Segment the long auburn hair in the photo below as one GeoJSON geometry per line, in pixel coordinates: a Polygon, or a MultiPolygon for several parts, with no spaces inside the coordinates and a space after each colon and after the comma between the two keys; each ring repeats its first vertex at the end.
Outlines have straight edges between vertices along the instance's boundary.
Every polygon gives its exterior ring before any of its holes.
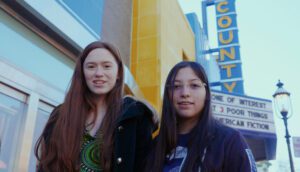
{"type": "Polygon", "coordinates": [[[100,167],[106,171],[112,171],[114,135],[113,133],[117,119],[121,113],[121,109],[124,81],[124,74],[123,63],[119,51],[111,44],[104,42],[97,41],[89,44],[82,52],[77,61],[69,90],[62,105],[53,111],[48,121],[42,134],[38,140],[35,147],[35,154],[39,162],[38,168],[44,171],[69,171],[67,172],[79,171],[80,165],[80,160],[79,160],[83,134],[85,130],[85,123],[89,114],[93,114],[93,122],[95,122],[97,109],[96,104],[93,98],[93,94],[89,89],[86,83],[83,71],[83,64],[88,54],[93,50],[99,48],[107,49],[116,59],[118,66],[118,78],[115,85],[112,89],[106,96],[107,111],[101,125],[101,131],[103,132],[102,143],[100,149],[101,154],[100,167]],[[49,133],[49,129],[51,129],[51,133],[49,133]]]}
{"type": "Polygon", "coordinates": [[[211,102],[211,94],[207,77],[203,68],[199,63],[195,62],[186,61],[182,61],[175,65],[168,74],[164,89],[161,123],[160,131],[155,145],[152,152],[148,158],[148,162],[145,170],[154,172],[163,170],[163,166],[165,161],[166,155],[171,153],[176,147],[177,142],[178,120],[176,111],[174,105],[173,106],[174,81],[177,74],[180,69],[188,67],[192,69],[198,78],[205,83],[206,95],[204,107],[202,111],[200,112],[198,122],[191,132],[191,138],[188,142],[188,153],[183,167],[183,171],[189,172],[194,171],[198,168],[197,164],[201,163],[201,157],[204,153],[204,150],[208,143],[211,138],[214,128],[214,121],[211,114],[211,110],[210,106],[211,102]]]}

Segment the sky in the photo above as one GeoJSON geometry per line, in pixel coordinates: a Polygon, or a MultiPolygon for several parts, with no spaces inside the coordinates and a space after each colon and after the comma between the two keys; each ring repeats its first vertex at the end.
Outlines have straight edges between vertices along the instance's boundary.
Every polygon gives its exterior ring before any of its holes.
{"type": "MultiPolygon", "coordinates": [[[[300,5],[300,0],[289,0],[285,1],[279,0],[236,0],[237,23],[239,32],[239,39],[245,95],[272,100],[272,96],[278,87],[276,85],[279,78],[284,84],[284,88],[291,93],[292,110],[293,108],[292,116],[288,121],[288,128],[291,136],[300,137],[300,83],[299,79],[300,72],[296,70],[300,68],[300,57],[299,53],[300,47],[300,12],[298,8],[300,5]]],[[[275,161],[271,161],[272,165],[269,170],[275,172],[285,170],[289,170],[289,162],[286,142],[284,137],[285,135],[283,120],[278,117],[274,114],[275,123],[277,135],[277,153],[275,161]]],[[[202,26],[201,7],[201,0],[178,0],[184,12],[185,13],[194,12],[197,14],[202,26]]],[[[209,40],[211,48],[217,48],[217,41],[215,16],[215,12],[213,8],[209,8],[208,20],[209,40]]],[[[300,171],[300,158],[293,157],[294,163],[296,171],[300,171]]]]}

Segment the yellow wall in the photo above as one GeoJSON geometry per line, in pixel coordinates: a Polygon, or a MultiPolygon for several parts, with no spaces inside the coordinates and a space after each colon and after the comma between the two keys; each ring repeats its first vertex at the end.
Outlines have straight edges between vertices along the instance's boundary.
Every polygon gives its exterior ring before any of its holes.
{"type": "Polygon", "coordinates": [[[133,0],[133,14],[131,56],[131,60],[130,69],[146,99],[158,110],[160,110],[164,83],[169,70],[178,62],[183,60],[183,51],[189,60],[195,60],[195,53],[194,36],[192,31],[185,16],[176,0],[133,0]]]}

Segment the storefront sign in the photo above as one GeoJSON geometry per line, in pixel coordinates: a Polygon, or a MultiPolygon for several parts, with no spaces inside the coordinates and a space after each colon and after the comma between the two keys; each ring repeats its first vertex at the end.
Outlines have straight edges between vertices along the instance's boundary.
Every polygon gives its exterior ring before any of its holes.
{"type": "Polygon", "coordinates": [[[275,128],[273,117],[272,104],[271,100],[267,100],[245,96],[239,96],[220,92],[212,91],[212,112],[215,118],[221,122],[232,127],[244,130],[261,132],[268,133],[276,133],[275,128]]]}

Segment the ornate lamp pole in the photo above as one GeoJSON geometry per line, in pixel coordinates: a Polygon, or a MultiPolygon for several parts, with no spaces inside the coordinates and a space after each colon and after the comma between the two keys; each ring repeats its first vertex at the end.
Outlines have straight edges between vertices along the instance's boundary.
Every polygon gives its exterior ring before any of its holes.
{"type": "Polygon", "coordinates": [[[277,84],[277,88],[278,87],[274,94],[273,93],[275,111],[277,111],[276,115],[277,114],[281,113],[281,116],[277,115],[279,117],[283,119],[285,127],[286,134],[285,136],[288,149],[289,158],[290,164],[291,172],[295,172],[294,167],[293,160],[291,151],[290,142],[290,137],[288,129],[287,119],[291,117],[292,115],[292,109],[290,97],[290,93],[283,88],[283,83],[279,80],[277,84]]]}

